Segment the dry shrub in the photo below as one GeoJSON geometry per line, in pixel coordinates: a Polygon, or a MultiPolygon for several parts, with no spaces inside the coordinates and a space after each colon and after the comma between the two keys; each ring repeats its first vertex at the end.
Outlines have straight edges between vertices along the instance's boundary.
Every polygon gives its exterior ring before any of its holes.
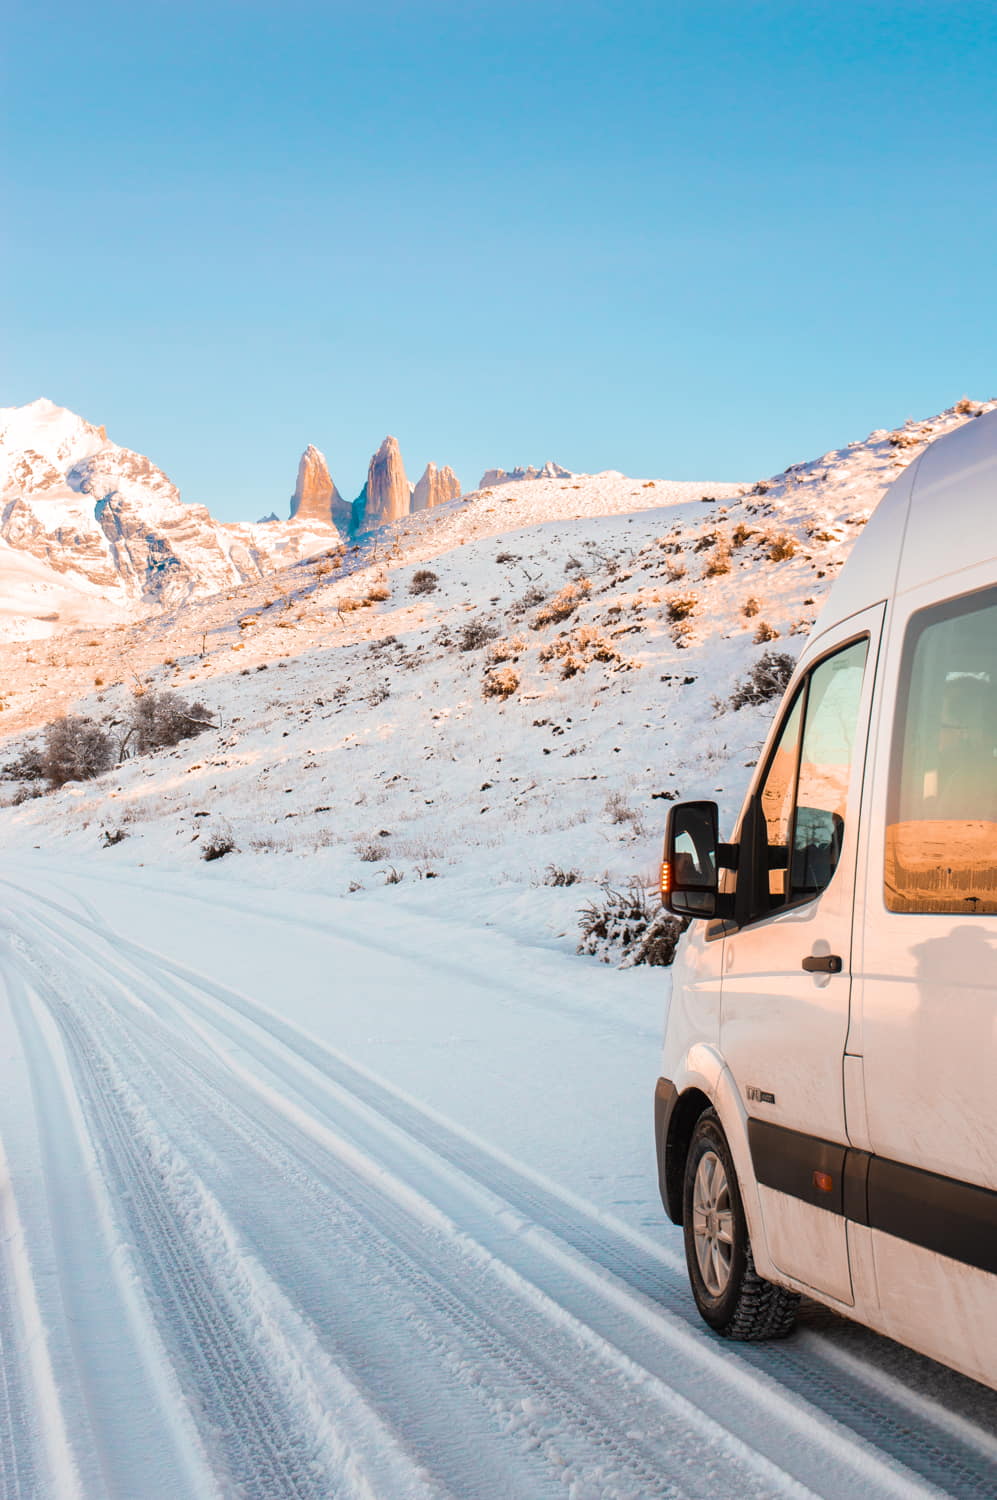
{"type": "Polygon", "coordinates": [[[388,846],[380,840],[371,840],[358,843],[355,847],[355,852],[361,861],[371,863],[376,863],[386,858],[388,853],[388,846]]]}
{"type": "Polygon", "coordinates": [[[607,964],[616,962],[622,969],[644,964],[664,966],[672,963],[679,937],[687,924],[662,908],[652,912],[644,887],[635,878],[624,892],[605,884],[602,900],[589,902],[579,913],[581,936],[577,951],[595,957],[607,964]]]}
{"type": "Polygon", "coordinates": [[[497,627],[493,623],[481,618],[476,618],[466,622],[458,634],[457,639],[457,646],[460,651],[465,652],[479,649],[493,641],[499,634],[497,627]]]}
{"type": "Polygon", "coordinates": [[[580,871],[574,868],[566,869],[551,864],[546,867],[542,883],[547,886],[559,888],[568,887],[581,881],[582,877],[580,871]]]}
{"type": "Polygon", "coordinates": [[[189,703],[178,694],[170,691],[159,693],[148,691],[136,698],[131,719],[131,729],[135,737],[135,748],[140,753],[171,747],[186,739],[195,737],[207,729],[216,727],[206,707],[200,702],[189,703]]]}
{"type": "Polygon", "coordinates": [[[45,757],[43,748],[37,745],[29,745],[22,750],[20,755],[0,768],[0,779],[31,782],[46,779],[45,757]]]}
{"type": "Polygon", "coordinates": [[[518,689],[520,682],[519,676],[512,667],[501,667],[486,672],[483,679],[482,690],[484,698],[495,697],[503,700],[514,694],[518,689]]]}
{"type": "Polygon", "coordinates": [[[721,536],[717,540],[705,563],[704,576],[708,577],[721,576],[730,572],[731,566],[731,558],[730,543],[725,537],[721,536]]]}
{"type": "Polygon", "coordinates": [[[758,615],[761,607],[760,601],[754,596],[750,596],[745,599],[741,611],[746,618],[752,618],[758,615]]]}
{"type": "Polygon", "coordinates": [[[732,534],[732,547],[739,548],[747,542],[753,534],[752,529],[742,522],[736,525],[732,534]]]}
{"type": "Polygon", "coordinates": [[[488,653],[488,660],[490,664],[498,664],[517,659],[519,655],[527,649],[527,642],[519,637],[513,637],[506,640],[495,641],[491,646],[488,653]]]}
{"type": "Polygon", "coordinates": [[[376,603],[386,601],[390,596],[390,588],[384,581],[378,581],[369,587],[366,594],[366,602],[371,603],[376,603]]]}
{"type": "Polygon", "coordinates": [[[643,835],[646,830],[642,814],[631,806],[624,795],[619,790],[608,794],[605,805],[605,810],[613,824],[619,826],[628,825],[633,833],[637,835],[643,835]]]}
{"type": "Polygon", "coordinates": [[[201,859],[209,862],[223,857],[232,852],[238,852],[234,837],[228,828],[218,830],[210,834],[201,849],[201,859]]]}
{"type": "Polygon", "coordinates": [[[621,657],[608,639],[592,626],[581,626],[544,646],[537,655],[543,665],[560,658],[562,662],[562,676],[567,677],[575,675],[594,661],[607,662],[622,661],[621,657]]]}
{"type": "Polygon", "coordinates": [[[665,604],[668,619],[675,622],[687,619],[695,613],[698,607],[698,598],[693,592],[684,594],[674,593],[667,596],[665,604]]]}
{"type": "Polygon", "coordinates": [[[686,575],[686,564],[680,557],[668,558],[665,567],[665,575],[670,582],[676,582],[686,575]]]}
{"type": "Polygon", "coordinates": [[[795,668],[794,659],[787,654],[768,651],[756,662],[747,675],[735,688],[728,701],[733,709],[738,710],[746,706],[759,705],[782,696],[795,668]]]}
{"type": "Polygon", "coordinates": [[[562,589],[539,610],[532,621],[532,628],[538,630],[552,624],[559,623],[569,618],[573,615],[592,586],[588,578],[579,578],[562,589]]]}
{"type": "Polygon", "coordinates": [[[409,585],[409,594],[418,595],[432,593],[438,586],[438,574],[428,569],[419,569],[413,575],[409,585]]]}
{"type": "Polygon", "coordinates": [[[90,718],[68,715],[60,718],[45,727],[42,755],[43,773],[51,788],[57,788],[72,780],[88,780],[100,775],[110,769],[116,761],[115,745],[110,734],[90,718]]]}
{"type": "Polygon", "coordinates": [[[797,548],[796,539],[786,532],[770,534],[765,543],[768,559],[774,562],[788,559],[795,555],[797,548]]]}
{"type": "Polygon", "coordinates": [[[760,621],[756,629],[753,639],[755,644],[761,644],[779,638],[780,632],[766,621],[760,621]]]}
{"type": "Polygon", "coordinates": [[[364,606],[364,601],[354,597],[344,597],[337,602],[337,610],[341,613],[346,613],[361,610],[364,606]]]}

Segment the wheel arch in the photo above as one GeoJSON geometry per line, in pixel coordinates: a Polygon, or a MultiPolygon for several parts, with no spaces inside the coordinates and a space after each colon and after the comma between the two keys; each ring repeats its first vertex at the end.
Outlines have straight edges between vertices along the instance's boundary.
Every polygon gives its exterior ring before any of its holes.
{"type": "Polygon", "coordinates": [[[657,1147],[660,1194],[667,1214],[674,1224],[681,1225],[683,1221],[683,1186],[686,1160],[697,1120],[714,1103],[702,1089],[693,1086],[673,1095],[669,1107],[659,1111],[657,1147]]]}

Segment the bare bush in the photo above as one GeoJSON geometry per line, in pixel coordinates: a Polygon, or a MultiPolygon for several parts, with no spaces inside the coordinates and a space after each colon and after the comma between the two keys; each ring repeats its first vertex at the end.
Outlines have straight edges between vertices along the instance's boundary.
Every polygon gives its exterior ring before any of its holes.
{"type": "Polygon", "coordinates": [[[404,877],[403,872],[400,872],[392,865],[385,874],[384,885],[392,885],[401,883],[404,877]]]}
{"type": "Polygon", "coordinates": [[[100,838],[102,847],[107,848],[115,846],[125,840],[128,836],[128,831],[120,826],[114,829],[102,828],[100,838]]]}
{"type": "Polygon", "coordinates": [[[210,834],[202,846],[200,858],[204,861],[210,862],[223,857],[233,852],[238,852],[236,843],[230,829],[218,829],[210,834]]]}
{"type": "Polygon", "coordinates": [[[735,527],[732,534],[732,546],[736,549],[744,545],[750,538],[753,534],[753,530],[741,521],[735,527]]]}
{"type": "Polygon", "coordinates": [[[570,886],[580,882],[582,878],[580,871],[574,868],[565,869],[550,863],[546,868],[542,884],[546,886],[561,888],[570,886]]]}
{"type": "Polygon", "coordinates": [[[665,576],[671,582],[677,582],[686,575],[686,565],[684,561],[681,557],[673,557],[668,559],[665,565],[665,576]]]}
{"type": "Polygon", "coordinates": [[[521,615],[543,602],[546,597],[545,590],[533,583],[526,591],[512,606],[510,612],[515,615],[521,615]]]}
{"type": "Polygon", "coordinates": [[[140,753],[171,747],[186,739],[193,738],[207,729],[217,727],[205,706],[199,702],[190,703],[172,691],[161,692],[147,691],[140,697],[136,697],[132,712],[129,733],[134,736],[136,750],[140,753]]]}
{"type": "Polygon", "coordinates": [[[758,615],[761,607],[760,601],[754,596],[750,596],[745,599],[741,611],[746,618],[752,618],[758,615]]]}
{"type": "Polygon", "coordinates": [[[43,747],[36,745],[28,745],[16,758],[0,768],[0,779],[15,781],[38,781],[46,778],[43,747]]]}
{"type": "Polygon", "coordinates": [[[460,651],[465,652],[479,649],[494,640],[499,634],[497,627],[492,623],[481,618],[476,618],[466,622],[459,632],[457,638],[457,646],[460,651]]]}
{"type": "Polygon", "coordinates": [[[87,780],[103,774],[114,765],[116,758],[114,741],[109,733],[90,718],[69,715],[61,717],[45,727],[42,757],[43,773],[52,788],[57,788],[72,780],[87,780]]]}
{"type": "Polygon", "coordinates": [[[512,667],[502,667],[487,671],[483,679],[482,690],[484,698],[494,697],[505,699],[513,695],[517,690],[520,684],[520,677],[512,667]]]}
{"type": "Polygon", "coordinates": [[[409,594],[418,595],[432,593],[438,586],[438,574],[428,569],[419,569],[413,575],[409,585],[409,594]]]}
{"type": "Polygon", "coordinates": [[[773,699],[781,697],[792,675],[795,665],[794,659],[787,654],[768,651],[756,662],[747,675],[735,688],[728,701],[733,709],[738,710],[746,706],[760,705],[773,699]]]}
{"type": "Polygon", "coordinates": [[[755,644],[761,644],[779,638],[780,631],[766,621],[760,621],[756,629],[753,639],[755,644]]]}
{"type": "Polygon", "coordinates": [[[615,962],[624,969],[644,964],[659,966],[671,965],[678,940],[687,923],[661,908],[653,912],[642,884],[634,878],[624,892],[604,884],[602,900],[589,902],[579,913],[581,938],[576,951],[596,957],[606,964],[615,962]]]}
{"type": "Polygon", "coordinates": [[[365,598],[367,603],[376,603],[386,601],[390,596],[391,591],[389,586],[384,581],[378,581],[370,586],[367,590],[365,598]]]}

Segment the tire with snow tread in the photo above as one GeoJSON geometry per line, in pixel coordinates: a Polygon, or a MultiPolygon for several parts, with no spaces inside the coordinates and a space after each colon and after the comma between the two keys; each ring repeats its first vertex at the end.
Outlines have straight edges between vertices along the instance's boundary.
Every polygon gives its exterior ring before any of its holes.
{"type": "Polygon", "coordinates": [[[683,1221],[687,1266],[694,1298],[701,1316],[719,1335],[738,1341],[760,1341],[785,1337],[793,1330],[800,1299],[799,1295],[763,1279],[756,1271],[736,1173],[730,1149],[716,1112],[707,1108],[696,1123],[686,1159],[683,1196],[683,1221]]]}

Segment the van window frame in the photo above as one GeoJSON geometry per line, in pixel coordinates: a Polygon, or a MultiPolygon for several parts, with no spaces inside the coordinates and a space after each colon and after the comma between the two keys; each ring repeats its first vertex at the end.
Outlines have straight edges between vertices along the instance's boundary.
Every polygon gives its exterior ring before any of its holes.
{"type": "MultiPolygon", "coordinates": [[[[997,585],[989,583],[922,606],[911,613],[907,621],[902,642],[888,761],[888,779],[883,833],[883,852],[885,860],[886,833],[898,810],[915,658],[919,642],[927,629],[997,605],[997,585]]],[[[951,911],[905,910],[892,907],[886,901],[885,864],[880,893],[884,911],[892,917],[936,917],[950,919],[954,914],[969,920],[995,914],[970,910],[951,911]]]]}
{"type": "MultiPolygon", "coordinates": [[[[759,796],[779,747],[783,731],[803,693],[799,738],[793,772],[793,793],[788,825],[790,837],[787,846],[787,883],[791,877],[792,849],[798,798],[800,761],[807,724],[811,680],[814,673],[825,662],[863,640],[867,642],[867,650],[863,671],[863,692],[866,684],[866,673],[875,667],[872,632],[866,628],[835,644],[807,664],[803,676],[783,702],[783,709],[772,737],[770,748],[761,769],[755,776],[741,811],[738,827],[738,848],[743,844],[742,830],[753,801],[759,796]]],[[[761,912],[743,922],[733,920],[725,927],[728,932],[743,931],[820,900],[833,882],[843,862],[839,859],[828,883],[819,892],[788,899],[775,908],[761,912]]],[[[863,734],[868,737],[870,716],[867,712],[863,734]]],[[[853,755],[850,774],[854,774],[859,759],[853,755]]],[[[740,862],[734,886],[735,912],[736,908],[736,880],[740,878],[740,862]]],[[[856,737],[862,727],[860,720],[856,726],[856,737]]],[[[770,872],[766,869],[762,874],[766,881],[770,872]]],[[[758,816],[765,817],[759,807],[758,816]]]]}

